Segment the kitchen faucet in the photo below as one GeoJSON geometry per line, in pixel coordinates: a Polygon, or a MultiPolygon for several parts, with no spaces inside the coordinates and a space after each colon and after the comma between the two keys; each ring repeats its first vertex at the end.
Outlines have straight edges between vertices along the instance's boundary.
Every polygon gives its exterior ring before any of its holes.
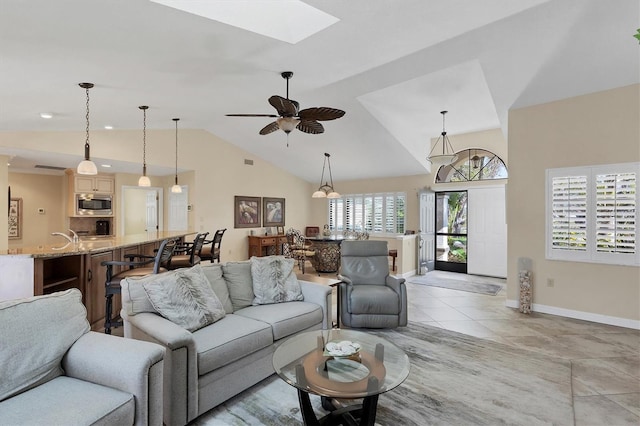
{"type": "Polygon", "coordinates": [[[56,235],[61,236],[68,240],[68,242],[76,244],[79,242],[79,238],[76,232],[71,229],[68,230],[73,234],[73,238],[69,237],[67,234],[60,232],[54,232],[50,235],[56,235]]]}

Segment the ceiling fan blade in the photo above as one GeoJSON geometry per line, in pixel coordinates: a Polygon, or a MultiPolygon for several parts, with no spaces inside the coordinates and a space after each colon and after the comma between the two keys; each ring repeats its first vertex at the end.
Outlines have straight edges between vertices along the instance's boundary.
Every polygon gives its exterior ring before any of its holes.
{"type": "Polygon", "coordinates": [[[332,120],[340,118],[345,115],[344,111],[338,109],[327,107],[316,107],[305,109],[299,112],[299,117],[303,120],[314,120],[325,121],[332,120]]]}
{"type": "Polygon", "coordinates": [[[226,114],[226,116],[235,117],[270,117],[275,118],[279,117],[278,115],[270,114],[226,114]]]}
{"type": "Polygon", "coordinates": [[[266,126],[262,129],[260,130],[259,134],[262,135],[266,135],[278,130],[279,130],[279,126],[278,126],[277,122],[274,121],[266,126]]]}
{"type": "Polygon", "coordinates": [[[311,134],[319,134],[324,133],[324,128],[321,123],[314,120],[302,120],[297,124],[297,129],[303,132],[311,134]]]}
{"type": "Polygon", "coordinates": [[[295,101],[290,100],[277,95],[274,95],[269,98],[269,102],[277,111],[280,116],[285,117],[292,117],[297,115],[299,107],[299,104],[295,101]]]}

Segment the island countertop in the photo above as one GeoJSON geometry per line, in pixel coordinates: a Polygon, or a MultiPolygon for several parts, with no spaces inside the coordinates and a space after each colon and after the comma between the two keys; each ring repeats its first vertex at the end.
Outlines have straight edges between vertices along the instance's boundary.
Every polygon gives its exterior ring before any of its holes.
{"type": "Polygon", "coordinates": [[[169,238],[178,238],[197,233],[190,231],[158,231],[117,237],[81,237],[79,242],[75,244],[67,241],[61,236],[58,244],[49,244],[11,248],[7,250],[0,251],[0,255],[20,255],[35,258],[47,258],[83,254],[89,254],[102,252],[141,244],[150,242],[159,241],[169,238]]]}

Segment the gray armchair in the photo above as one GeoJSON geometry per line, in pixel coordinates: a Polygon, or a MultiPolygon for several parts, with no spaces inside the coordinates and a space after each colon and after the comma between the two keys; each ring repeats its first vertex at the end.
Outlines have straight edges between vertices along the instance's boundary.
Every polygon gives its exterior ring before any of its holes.
{"type": "Polygon", "coordinates": [[[405,278],[397,278],[389,275],[388,252],[386,241],[343,241],[341,247],[341,278],[343,282],[339,288],[341,311],[340,316],[342,324],[347,327],[358,328],[393,328],[407,325],[407,300],[405,278]]]}

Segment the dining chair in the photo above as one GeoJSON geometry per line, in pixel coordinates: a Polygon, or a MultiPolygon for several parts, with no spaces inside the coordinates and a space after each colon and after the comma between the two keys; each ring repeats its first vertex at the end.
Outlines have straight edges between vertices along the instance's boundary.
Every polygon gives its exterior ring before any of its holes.
{"type": "Polygon", "coordinates": [[[192,242],[186,242],[176,246],[174,253],[171,259],[171,263],[168,265],[168,269],[172,270],[182,268],[188,268],[200,263],[201,263],[200,253],[206,238],[209,233],[205,232],[206,233],[198,233],[192,242]]]}
{"type": "Polygon", "coordinates": [[[305,272],[305,266],[307,259],[310,259],[314,257],[316,253],[312,246],[305,238],[299,230],[292,228],[286,231],[287,244],[285,250],[285,256],[295,259],[298,263],[299,268],[304,275],[305,272]]]}
{"type": "Polygon", "coordinates": [[[219,264],[220,262],[220,250],[222,238],[227,228],[223,229],[220,229],[216,231],[212,240],[205,240],[202,248],[200,252],[200,257],[202,261],[209,260],[212,264],[216,259],[219,264]]]}

